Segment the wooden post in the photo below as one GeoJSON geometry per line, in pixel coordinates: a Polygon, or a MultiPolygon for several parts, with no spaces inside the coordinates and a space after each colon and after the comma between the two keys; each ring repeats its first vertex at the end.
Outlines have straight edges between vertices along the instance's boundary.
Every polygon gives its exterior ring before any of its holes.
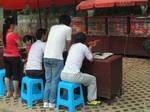
{"type": "Polygon", "coordinates": [[[41,13],[39,0],[37,0],[38,9],[39,15],[40,28],[42,28],[41,17],[41,13]]]}
{"type": "Polygon", "coordinates": [[[77,15],[76,9],[77,1],[78,0],[74,0],[73,8],[74,10],[74,17],[78,16],[77,15]]]}

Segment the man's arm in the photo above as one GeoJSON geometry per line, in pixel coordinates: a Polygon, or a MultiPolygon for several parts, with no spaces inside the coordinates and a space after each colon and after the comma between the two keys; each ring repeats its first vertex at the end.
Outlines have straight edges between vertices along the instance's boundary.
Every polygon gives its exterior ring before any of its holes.
{"type": "Polygon", "coordinates": [[[72,37],[71,39],[72,33],[72,29],[70,28],[67,35],[66,44],[66,50],[68,51],[71,46],[72,42],[72,37]]]}
{"type": "Polygon", "coordinates": [[[18,47],[21,47],[22,45],[20,40],[17,40],[16,42],[18,47]]]}
{"type": "Polygon", "coordinates": [[[85,54],[86,58],[90,61],[93,61],[92,48],[92,46],[89,46],[89,49],[88,47],[85,54]]]}
{"type": "Polygon", "coordinates": [[[69,47],[70,48],[72,43],[71,40],[67,40],[66,43],[66,50],[69,51],[69,47]]]}

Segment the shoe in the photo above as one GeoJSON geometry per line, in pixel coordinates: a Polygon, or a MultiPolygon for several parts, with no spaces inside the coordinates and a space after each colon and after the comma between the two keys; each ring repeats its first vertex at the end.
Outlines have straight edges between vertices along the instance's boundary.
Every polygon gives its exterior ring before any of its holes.
{"type": "Polygon", "coordinates": [[[51,103],[49,103],[49,108],[55,108],[55,104],[51,103]]]}
{"type": "Polygon", "coordinates": [[[49,103],[48,102],[44,102],[43,106],[44,108],[48,108],[49,107],[49,103]]]}
{"type": "Polygon", "coordinates": [[[90,105],[98,105],[102,103],[101,101],[95,100],[91,100],[93,101],[88,101],[87,104],[90,105]]]}

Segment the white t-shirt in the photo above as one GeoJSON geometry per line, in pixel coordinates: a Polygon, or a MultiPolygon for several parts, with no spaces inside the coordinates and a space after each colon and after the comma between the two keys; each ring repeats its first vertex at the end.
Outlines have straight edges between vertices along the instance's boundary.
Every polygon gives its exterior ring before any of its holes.
{"type": "Polygon", "coordinates": [[[60,24],[61,25],[56,25],[52,26],[49,33],[47,42],[44,53],[44,58],[50,58],[63,60],[63,58],[62,54],[66,45],[66,40],[71,40],[71,35],[72,31],[71,27],[70,27],[66,25],[60,24]]]}
{"type": "Polygon", "coordinates": [[[42,61],[44,53],[44,51],[46,43],[39,40],[38,40],[34,43],[33,43],[29,52],[27,61],[26,66],[26,70],[42,70],[42,61]]]}
{"type": "Polygon", "coordinates": [[[91,52],[86,45],[85,45],[81,43],[75,43],[77,44],[73,44],[70,49],[69,51],[65,65],[65,66],[62,71],[63,72],[68,73],[72,73],[74,74],[79,73],[84,59],[85,57],[89,60],[92,60],[93,58],[93,56],[91,52]]]}

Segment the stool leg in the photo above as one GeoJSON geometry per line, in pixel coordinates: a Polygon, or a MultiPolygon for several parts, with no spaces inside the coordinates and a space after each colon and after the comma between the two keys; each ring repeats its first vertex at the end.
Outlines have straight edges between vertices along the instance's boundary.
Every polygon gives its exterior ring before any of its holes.
{"type": "Polygon", "coordinates": [[[60,107],[59,102],[61,96],[60,92],[60,88],[58,84],[58,89],[57,96],[57,100],[56,104],[57,102],[56,107],[56,111],[59,111],[59,105],[60,107]]]}
{"type": "Polygon", "coordinates": [[[85,106],[83,93],[82,86],[80,86],[80,96],[82,100],[83,103],[82,104],[83,108],[85,106]]]}
{"type": "Polygon", "coordinates": [[[56,108],[57,112],[59,110],[59,106],[61,105],[57,104],[56,108]]]}
{"type": "Polygon", "coordinates": [[[71,100],[69,102],[71,103],[68,108],[69,110],[69,112],[75,112],[75,105],[73,104],[74,100],[74,90],[69,91],[70,90],[67,90],[68,92],[68,100],[71,100]]]}
{"type": "Polygon", "coordinates": [[[0,79],[0,97],[5,95],[6,89],[3,79],[4,78],[0,79]]]}
{"type": "Polygon", "coordinates": [[[69,108],[69,112],[75,112],[75,107],[74,106],[70,106],[69,108]]]}
{"type": "Polygon", "coordinates": [[[41,96],[43,100],[44,92],[44,86],[43,82],[40,83],[41,87],[41,95],[43,96],[41,96]]]}
{"type": "Polygon", "coordinates": [[[20,99],[22,103],[23,101],[23,95],[25,91],[25,85],[24,81],[22,81],[21,86],[21,98],[20,99]]]}
{"type": "Polygon", "coordinates": [[[27,87],[27,95],[28,99],[27,100],[27,104],[29,108],[32,108],[32,97],[31,99],[32,95],[31,97],[32,93],[32,88],[31,90],[32,86],[34,85],[30,84],[32,85],[29,85],[27,87]],[[31,88],[29,87],[31,86],[31,88]]]}
{"type": "Polygon", "coordinates": [[[5,95],[6,89],[5,82],[4,81],[5,73],[5,69],[0,69],[0,97],[5,95]]]}
{"type": "Polygon", "coordinates": [[[32,100],[28,100],[27,102],[28,108],[32,108],[32,100]]]}

